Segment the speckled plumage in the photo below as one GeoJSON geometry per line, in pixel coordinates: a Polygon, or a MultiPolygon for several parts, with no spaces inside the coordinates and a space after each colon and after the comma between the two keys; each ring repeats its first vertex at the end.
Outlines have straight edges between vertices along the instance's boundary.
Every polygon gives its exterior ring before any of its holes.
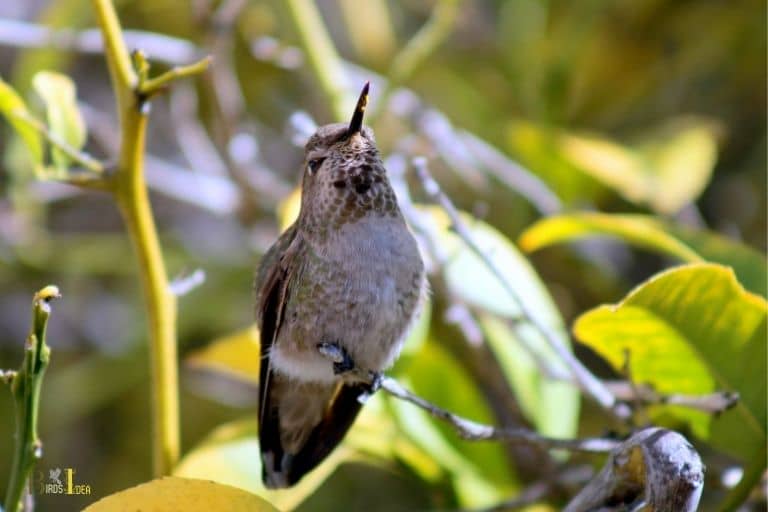
{"type": "Polygon", "coordinates": [[[367,389],[350,374],[335,374],[333,362],[318,351],[319,343],[332,343],[344,350],[358,369],[379,372],[393,364],[425,292],[424,267],[414,239],[404,221],[377,150],[372,132],[367,127],[351,134],[347,125],[334,124],[321,127],[306,145],[301,208],[298,220],[284,233],[264,257],[257,278],[259,324],[262,332],[262,358],[260,414],[260,433],[265,484],[270,487],[290,486],[316,465],[340,442],[361,407],[357,397],[367,389]]]}

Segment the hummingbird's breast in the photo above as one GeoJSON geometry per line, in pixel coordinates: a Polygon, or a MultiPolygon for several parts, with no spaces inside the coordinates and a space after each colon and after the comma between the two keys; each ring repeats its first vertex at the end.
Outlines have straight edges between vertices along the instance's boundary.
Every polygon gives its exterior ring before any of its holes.
{"type": "Polygon", "coordinates": [[[394,362],[425,293],[424,267],[415,241],[401,217],[369,215],[356,221],[342,225],[322,245],[307,243],[306,256],[287,305],[284,323],[273,351],[272,361],[277,369],[298,379],[323,381],[336,379],[330,362],[317,353],[317,344],[325,342],[336,343],[344,348],[359,368],[381,372],[394,362]]]}

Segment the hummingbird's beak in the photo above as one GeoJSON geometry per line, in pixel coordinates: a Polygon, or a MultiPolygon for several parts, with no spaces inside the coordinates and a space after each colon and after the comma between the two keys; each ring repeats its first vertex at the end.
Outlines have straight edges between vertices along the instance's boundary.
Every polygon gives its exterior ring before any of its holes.
{"type": "Polygon", "coordinates": [[[363,124],[363,119],[368,100],[368,95],[370,84],[370,82],[366,82],[362,90],[358,100],[351,120],[347,132],[347,136],[349,137],[361,131],[363,124]]]}

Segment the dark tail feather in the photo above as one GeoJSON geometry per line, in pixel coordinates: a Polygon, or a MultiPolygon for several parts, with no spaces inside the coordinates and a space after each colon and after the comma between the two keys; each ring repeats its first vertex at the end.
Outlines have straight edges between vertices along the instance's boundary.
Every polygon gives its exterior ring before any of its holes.
{"type": "MultiPolygon", "coordinates": [[[[322,417],[315,426],[309,425],[310,431],[298,449],[289,450],[282,442],[280,420],[280,404],[292,399],[281,394],[286,393],[311,393],[306,384],[291,383],[288,390],[283,385],[281,376],[275,374],[268,376],[265,383],[267,387],[261,394],[262,399],[259,432],[263,471],[262,479],[266,487],[271,488],[289,487],[296,483],[307,473],[313,469],[339,444],[354,421],[361,407],[358,397],[368,389],[364,386],[340,384],[325,405],[322,417]]],[[[317,399],[324,399],[321,391],[317,399]]]]}
{"type": "Polygon", "coordinates": [[[353,423],[362,406],[358,398],[369,390],[364,386],[342,384],[333,399],[322,421],[313,431],[299,454],[294,457],[292,466],[289,472],[289,485],[296,483],[307,473],[316,467],[342,440],[353,423]]]}

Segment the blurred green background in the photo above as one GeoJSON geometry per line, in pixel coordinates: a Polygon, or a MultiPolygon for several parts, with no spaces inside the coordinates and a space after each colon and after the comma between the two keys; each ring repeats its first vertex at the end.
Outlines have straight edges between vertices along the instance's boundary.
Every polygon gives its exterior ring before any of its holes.
{"type": "MultiPolygon", "coordinates": [[[[429,155],[434,175],[457,204],[513,240],[544,214],[577,210],[647,214],[694,230],[709,229],[764,254],[766,248],[766,5],[764,1],[596,0],[546,1],[527,0],[439,2],[447,20],[444,40],[413,70],[383,108],[376,103],[396,54],[435,14],[435,1],[321,0],[316,3],[341,57],[352,66],[346,71],[352,90],[372,78],[373,125],[383,156],[429,155]]],[[[294,142],[311,119],[321,125],[334,119],[282,1],[135,0],[115,2],[124,28],[131,31],[158,67],[213,53],[215,68],[203,77],[175,84],[171,92],[153,101],[148,144],[148,174],[154,208],[171,277],[203,269],[206,282],[179,300],[179,351],[182,359],[212,340],[247,327],[253,321],[253,276],[258,260],[277,235],[276,209],[298,182],[302,150],[294,142]],[[146,32],[173,36],[179,44],[153,39],[146,32]]],[[[106,196],[54,183],[35,182],[20,160],[7,123],[0,130],[0,368],[13,368],[21,361],[32,293],[47,283],[57,283],[65,296],[55,307],[48,334],[54,357],[43,390],[41,428],[46,453],[40,468],[75,467],[77,481],[91,484],[92,498],[38,496],[41,510],[74,510],[95,499],[150,478],[145,321],[131,251],[113,203],[106,196]]],[[[95,27],[90,4],[84,0],[6,0],[0,4],[0,75],[36,106],[30,86],[34,72],[46,68],[71,75],[90,134],[86,150],[108,161],[114,157],[117,124],[103,55],[68,47],[89,44],[87,38],[48,40],[34,29],[41,26],[83,31],[95,27]]],[[[622,298],[632,287],[670,264],[670,258],[607,239],[538,250],[530,258],[567,324],[586,309],[622,298]]],[[[439,470],[431,481],[398,458],[389,464],[343,464],[300,510],[331,510],[343,497],[350,510],[409,510],[457,507],[468,502],[439,470]]],[[[182,442],[185,453],[222,423],[253,416],[257,398],[252,386],[181,365],[182,442]]],[[[467,360],[459,330],[444,319],[448,300],[437,288],[427,341],[440,347],[412,378],[425,380],[442,371],[447,379],[475,379],[485,368],[477,357],[453,374],[447,369],[467,360]]],[[[510,494],[537,477],[535,469],[510,463],[522,458],[499,446],[469,447],[449,435],[451,445],[470,460],[501,460],[496,491],[510,494]]],[[[475,409],[489,421],[515,421],[515,414],[500,418],[498,393],[505,385],[485,382],[463,401],[432,388],[430,397],[460,412],[475,409]],[[479,395],[492,403],[489,409],[476,401],[479,395]]],[[[7,480],[13,428],[9,393],[0,392],[0,490],[7,480]]],[[[578,426],[579,434],[603,434],[612,425],[592,404],[584,403],[578,426]]],[[[604,376],[609,369],[581,347],[576,352],[604,376]]],[[[416,181],[408,175],[414,197],[423,198],[416,181]]]]}

